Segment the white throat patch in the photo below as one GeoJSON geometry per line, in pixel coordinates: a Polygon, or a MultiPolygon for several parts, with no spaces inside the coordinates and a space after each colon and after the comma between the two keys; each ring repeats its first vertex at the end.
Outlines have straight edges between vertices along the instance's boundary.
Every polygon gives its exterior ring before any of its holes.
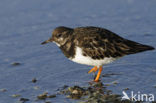
{"type": "Polygon", "coordinates": [[[57,43],[53,41],[59,48],[60,46],[61,45],[57,43]]]}

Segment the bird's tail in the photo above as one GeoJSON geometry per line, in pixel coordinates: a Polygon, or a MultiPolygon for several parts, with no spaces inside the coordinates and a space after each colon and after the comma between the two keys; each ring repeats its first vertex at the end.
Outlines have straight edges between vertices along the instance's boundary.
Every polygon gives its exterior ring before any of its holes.
{"type": "Polygon", "coordinates": [[[137,51],[140,52],[151,50],[154,50],[155,48],[151,46],[147,45],[141,45],[143,44],[139,45],[137,48],[137,51]]]}
{"type": "Polygon", "coordinates": [[[137,53],[150,50],[154,50],[155,48],[151,46],[138,43],[131,41],[131,43],[130,42],[129,47],[132,48],[128,51],[132,53],[129,54],[137,53]],[[132,45],[130,44],[132,43],[132,45]]]}

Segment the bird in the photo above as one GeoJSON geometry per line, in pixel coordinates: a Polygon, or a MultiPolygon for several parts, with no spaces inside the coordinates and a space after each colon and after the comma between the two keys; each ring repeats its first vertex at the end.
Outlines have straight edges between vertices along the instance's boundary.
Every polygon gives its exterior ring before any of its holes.
{"type": "Polygon", "coordinates": [[[107,29],[101,27],[89,26],[72,28],[64,26],[58,26],[60,27],[56,27],[52,32],[52,36],[47,40],[41,43],[41,44],[45,44],[51,42],[55,43],[61,50],[66,57],[70,60],[77,63],[86,65],[93,66],[93,68],[87,73],[90,73],[98,71],[98,72],[95,79],[93,80],[96,82],[98,82],[102,71],[103,69],[103,65],[105,65],[111,63],[119,58],[123,57],[124,56],[141,52],[150,50],[154,50],[155,48],[151,46],[142,44],[137,42],[126,39],[107,29]]]}

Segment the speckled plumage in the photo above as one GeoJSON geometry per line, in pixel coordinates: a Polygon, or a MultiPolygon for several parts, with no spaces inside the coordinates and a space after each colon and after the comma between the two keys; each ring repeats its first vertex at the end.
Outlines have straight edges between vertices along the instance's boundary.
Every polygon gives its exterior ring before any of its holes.
{"type": "Polygon", "coordinates": [[[125,55],[132,54],[144,51],[153,49],[153,47],[145,45],[139,44],[141,43],[136,43],[136,42],[125,39],[112,32],[108,30],[103,28],[93,27],[79,27],[74,29],[73,35],[75,35],[75,41],[78,41],[77,46],[81,47],[83,50],[84,55],[90,56],[94,59],[101,59],[105,57],[120,57],[125,55]]]}
{"type": "MultiPolygon", "coordinates": [[[[97,27],[87,26],[89,27],[79,27],[72,29],[73,28],[63,27],[58,27],[53,31],[52,36],[49,40],[50,41],[55,42],[60,48],[66,57],[71,59],[72,61],[75,57],[76,51],[76,47],[77,47],[81,48],[82,52],[82,56],[87,57],[89,57],[94,60],[102,60],[105,58],[118,58],[123,56],[140,52],[148,50],[153,50],[154,48],[150,46],[141,44],[127,39],[125,39],[110,31],[106,29],[97,27]]],[[[106,63],[101,64],[102,65],[106,63]]]]}
{"type": "Polygon", "coordinates": [[[150,46],[141,44],[130,40],[125,39],[110,31],[106,29],[97,27],[93,27],[89,26],[91,27],[80,27],[72,29],[73,28],[63,27],[57,27],[52,33],[52,37],[41,44],[49,43],[47,42],[53,42],[57,44],[67,58],[68,58],[74,62],[87,65],[90,65],[95,66],[87,73],[95,72],[98,70],[99,70],[96,77],[94,81],[97,82],[99,81],[100,75],[102,71],[102,66],[106,64],[108,64],[121,57],[127,55],[145,51],[149,50],[153,50],[154,48],[150,46]]]}

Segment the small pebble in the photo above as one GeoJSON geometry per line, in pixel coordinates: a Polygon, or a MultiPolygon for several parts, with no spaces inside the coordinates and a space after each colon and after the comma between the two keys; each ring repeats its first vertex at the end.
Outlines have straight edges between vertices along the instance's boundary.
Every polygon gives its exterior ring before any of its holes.
{"type": "Polygon", "coordinates": [[[55,94],[51,95],[47,95],[49,94],[46,92],[36,97],[39,98],[37,99],[44,100],[48,98],[55,98],[57,96],[55,94]]]}
{"type": "Polygon", "coordinates": [[[32,80],[33,83],[36,83],[37,81],[36,77],[35,79],[34,77],[32,80]]]}
{"type": "Polygon", "coordinates": [[[18,94],[13,94],[12,97],[16,98],[22,96],[18,94]]]}
{"type": "Polygon", "coordinates": [[[116,81],[114,81],[113,84],[115,84],[115,85],[119,83],[116,81]]]}
{"type": "Polygon", "coordinates": [[[74,90],[73,89],[72,94],[78,94],[79,93],[78,90],[74,90]]]}
{"type": "Polygon", "coordinates": [[[47,96],[47,98],[55,98],[57,96],[54,94],[52,95],[47,96]]]}
{"type": "Polygon", "coordinates": [[[46,92],[42,94],[36,97],[41,100],[45,100],[47,98],[47,94],[49,93],[46,92]]]}
{"type": "Polygon", "coordinates": [[[0,89],[0,92],[6,92],[8,90],[4,89],[0,89]]]}
{"type": "Polygon", "coordinates": [[[24,102],[29,101],[29,99],[25,98],[20,98],[19,102],[20,100],[22,103],[26,103],[24,102]]]}
{"type": "Polygon", "coordinates": [[[15,62],[11,64],[14,66],[17,66],[21,64],[22,63],[15,62]]]}
{"type": "Polygon", "coordinates": [[[32,87],[36,90],[38,90],[40,88],[37,86],[32,87]]]}
{"type": "Polygon", "coordinates": [[[129,90],[129,88],[125,88],[122,90],[129,90]]]}

